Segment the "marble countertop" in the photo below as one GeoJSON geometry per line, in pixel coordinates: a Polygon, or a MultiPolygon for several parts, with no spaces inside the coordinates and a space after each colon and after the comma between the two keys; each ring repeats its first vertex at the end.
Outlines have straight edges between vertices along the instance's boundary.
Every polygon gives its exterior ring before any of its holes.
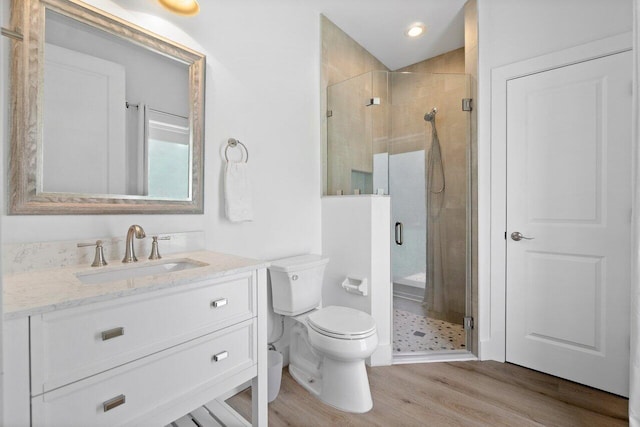
{"type": "Polygon", "coordinates": [[[141,260],[134,265],[113,262],[104,267],[72,266],[7,275],[3,276],[3,306],[5,319],[18,318],[133,295],[184,285],[207,279],[212,279],[268,267],[268,262],[208,251],[199,251],[168,255],[156,261],[141,260]],[[206,265],[201,267],[150,276],[137,277],[98,284],[84,284],[75,276],[94,272],[119,270],[139,266],[149,266],[166,262],[173,259],[178,260],[189,259],[206,265]]]}

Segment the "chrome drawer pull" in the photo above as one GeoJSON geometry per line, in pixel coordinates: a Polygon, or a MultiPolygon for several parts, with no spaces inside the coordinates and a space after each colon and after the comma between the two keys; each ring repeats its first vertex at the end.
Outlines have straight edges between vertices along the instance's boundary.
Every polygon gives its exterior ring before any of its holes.
{"type": "Polygon", "coordinates": [[[215,300],[211,302],[211,307],[214,308],[218,308],[227,305],[228,301],[226,298],[222,298],[222,299],[215,300]]]}
{"type": "Polygon", "coordinates": [[[105,331],[104,330],[101,334],[103,342],[104,341],[124,335],[124,328],[122,327],[117,327],[119,328],[115,328],[105,331]]]}
{"type": "Polygon", "coordinates": [[[226,359],[228,356],[229,355],[227,351],[224,351],[214,355],[212,359],[216,362],[226,359]]]}
{"type": "Polygon", "coordinates": [[[119,406],[124,404],[126,400],[125,395],[121,394],[121,395],[115,397],[103,403],[103,411],[106,412],[119,406]]]}

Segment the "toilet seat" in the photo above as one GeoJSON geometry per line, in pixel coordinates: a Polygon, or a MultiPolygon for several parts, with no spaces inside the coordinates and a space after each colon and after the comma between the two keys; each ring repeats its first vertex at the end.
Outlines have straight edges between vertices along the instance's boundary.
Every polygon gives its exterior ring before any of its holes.
{"type": "Polygon", "coordinates": [[[296,257],[273,261],[269,269],[273,309],[275,313],[285,316],[295,322],[290,329],[289,342],[289,372],[296,382],[326,404],[347,412],[362,413],[369,411],[373,405],[365,362],[377,350],[378,336],[374,319],[369,314],[345,307],[333,306],[318,308],[322,301],[322,293],[324,272],[328,259],[318,255],[303,255],[296,257]]]}
{"type": "Polygon", "coordinates": [[[346,307],[336,306],[329,306],[311,313],[307,318],[307,323],[310,328],[322,335],[334,338],[348,340],[354,340],[363,339],[371,336],[376,333],[375,320],[368,314],[361,311],[346,307]]]}

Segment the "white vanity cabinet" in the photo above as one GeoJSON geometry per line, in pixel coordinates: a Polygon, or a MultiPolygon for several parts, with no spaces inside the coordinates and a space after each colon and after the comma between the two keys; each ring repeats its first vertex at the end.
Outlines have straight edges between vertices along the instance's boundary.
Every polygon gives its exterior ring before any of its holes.
{"type": "Polygon", "coordinates": [[[253,380],[253,425],[266,425],[266,273],[264,267],[220,277],[206,277],[190,283],[31,315],[25,318],[7,320],[5,350],[7,366],[5,372],[5,408],[4,425],[11,426],[158,426],[166,425],[249,380],[253,380]]]}

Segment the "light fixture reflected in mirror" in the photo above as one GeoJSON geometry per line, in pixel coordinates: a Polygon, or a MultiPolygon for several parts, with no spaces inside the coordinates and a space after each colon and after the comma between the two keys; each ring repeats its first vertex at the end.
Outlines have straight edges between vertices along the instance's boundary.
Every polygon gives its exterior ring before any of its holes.
{"type": "Polygon", "coordinates": [[[198,14],[200,9],[199,5],[197,0],[157,0],[161,5],[170,11],[177,14],[188,16],[192,16],[198,14]]]}

